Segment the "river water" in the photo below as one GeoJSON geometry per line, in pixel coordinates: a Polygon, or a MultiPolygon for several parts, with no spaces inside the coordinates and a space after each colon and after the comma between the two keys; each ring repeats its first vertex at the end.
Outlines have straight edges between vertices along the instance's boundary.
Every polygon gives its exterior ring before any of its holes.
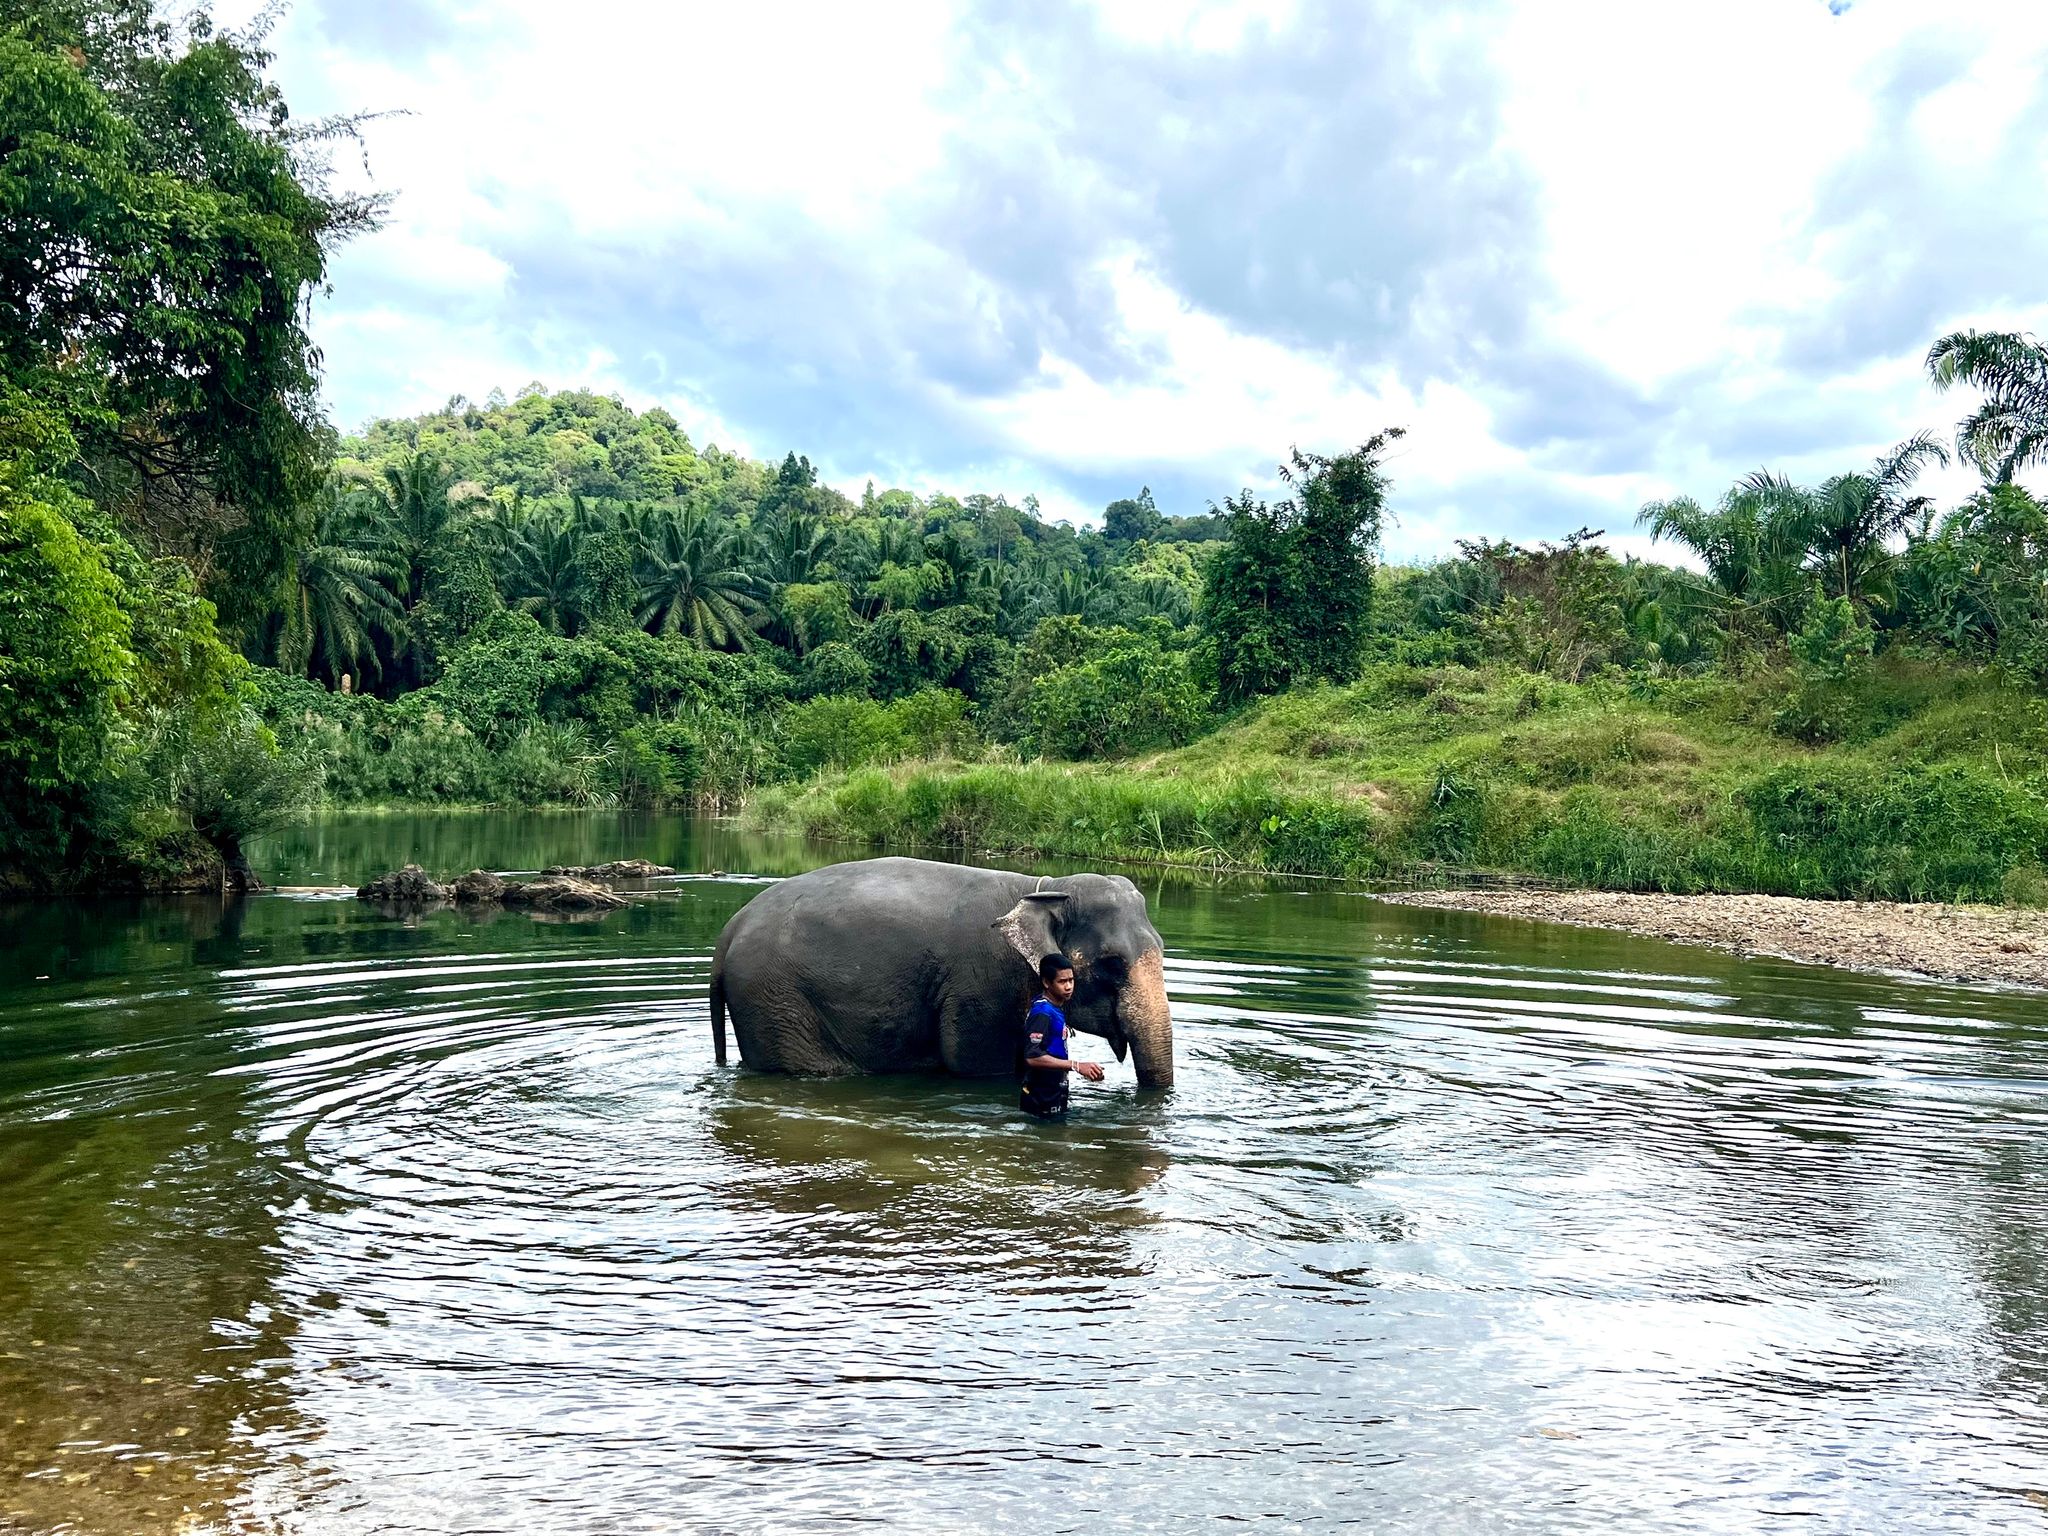
{"type": "Polygon", "coordinates": [[[258,866],[302,885],[349,883],[410,857],[447,872],[645,853],[686,870],[599,923],[390,919],[329,895],[14,910],[0,942],[0,1530],[471,1532],[1121,1531],[1249,1522],[1274,1531],[2038,1531],[2048,1519],[2048,1003],[2036,995],[1907,983],[1503,919],[1392,908],[1334,888],[1139,877],[1168,944],[1180,1086],[1150,1097],[1117,1065],[1060,1129],[1022,1121],[1005,1085],[929,1078],[794,1082],[713,1066],[703,987],[721,924],[768,879],[846,854],[674,820],[591,815],[331,819],[262,850],[258,866]]]}

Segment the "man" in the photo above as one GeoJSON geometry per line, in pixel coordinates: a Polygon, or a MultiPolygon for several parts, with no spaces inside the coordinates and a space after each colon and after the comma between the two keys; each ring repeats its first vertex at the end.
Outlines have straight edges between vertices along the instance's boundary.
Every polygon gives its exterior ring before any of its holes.
{"type": "Polygon", "coordinates": [[[1071,999],[1076,985],[1073,967],[1063,954],[1045,956],[1038,969],[1042,994],[1033,1004],[1023,1024],[1020,1054],[1022,1069],[1020,1105],[1025,1112],[1043,1120],[1063,1120],[1069,1105],[1069,1073],[1076,1072],[1092,1083],[1103,1080],[1103,1067],[1092,1061],[1069,1061],[1067,1051],[1067,1030],[1064,1007],[1071,999]]]}

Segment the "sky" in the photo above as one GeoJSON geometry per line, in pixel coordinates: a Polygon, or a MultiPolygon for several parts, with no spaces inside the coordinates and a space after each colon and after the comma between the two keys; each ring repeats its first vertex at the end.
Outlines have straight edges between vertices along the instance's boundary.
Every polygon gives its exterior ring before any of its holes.
{"type": "MultiPolygon", "coordinates": [[[[1084,521],[1146,484],[1167,513],[1195,513],[1244,485],[1266,490],[1289,445],[1336,453],[1394,424],[1391,555],[1426,559],[1469,537],[1555,538],[1589,525],[1637,553],[1636,509],[1672,493],[1710,499],[1757,467],[1811,479],[1859,466],[1916,429],[1950,430],[1971,402],[1927,386],[1920,360],[1936,335],[1963,325],[2048,331],[2048,5],[2035,0],[1717,0],[1708,6],[1604,0],[1401,4],[1361,0],[895,0],[885,4],[478,0],[296,0],[271,35],[276,75],[297,115],[384,109],[336,171],[392,195],[387,224],[338,252],[314,321],[330,413],[344,428],[537,381],[669,408],[696,440],[774,460],[795,449],[835,485],[1035,494],[1048,514],[1084,521]]],[[[1951,500],[1974,482],[1959,469],[1925,486],[1951,500]]]]}

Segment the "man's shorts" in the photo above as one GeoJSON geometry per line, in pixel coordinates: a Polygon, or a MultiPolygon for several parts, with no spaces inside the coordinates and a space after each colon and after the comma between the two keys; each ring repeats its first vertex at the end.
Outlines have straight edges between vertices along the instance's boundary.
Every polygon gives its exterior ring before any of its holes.
{"type": "Polygon", "coordinates": [[[1069,1095],[1063,1085],[1056,1094],[1046,1095],[1035,1094],[1027,1087],[1020,1090],[1020,1109],[1037,1119],[1051,1121],[1065,1120],[1069,1106],[1069,1095]]]}

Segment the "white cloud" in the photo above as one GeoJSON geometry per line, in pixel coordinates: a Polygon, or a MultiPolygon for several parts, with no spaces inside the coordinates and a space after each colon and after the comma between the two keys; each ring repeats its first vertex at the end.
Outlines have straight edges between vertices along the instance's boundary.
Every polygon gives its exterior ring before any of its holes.
{"type": "Polygon", "coordinates": [[[1176,511],[1268,478],[1289,443],[1331,451],[1398,423],[1396,549],[1422,555],[1478,533],[1557,537],[1583,522],[1625,528],[1641,500],[1683,489],[1706,497],[1760,462],[1812,476],[1855,465],[1917,427],[1950,425],[1967,404],[1930,393],[1917,361],[1936,331],[1961,322],[2048,327],[2040,271],[2048,6],[1862,0],[1840,17],[1819,0],[1403,6],[1388,0],[910,0],[886,9],[788,3],[716,8],[594,3],[569,16],[541,1],[302,0],[274,39],[286,92],[300,113],[388,106],[410,113],[368,129],[378,183],[399,189],[391,226],[343,253],[317,321],[335,413],[347,424],[537,377],[669,406],[697,436],[771,455],[797,447],[837,482],[1000,490],[1078,514],[1149,482],[1176,511]]]}

